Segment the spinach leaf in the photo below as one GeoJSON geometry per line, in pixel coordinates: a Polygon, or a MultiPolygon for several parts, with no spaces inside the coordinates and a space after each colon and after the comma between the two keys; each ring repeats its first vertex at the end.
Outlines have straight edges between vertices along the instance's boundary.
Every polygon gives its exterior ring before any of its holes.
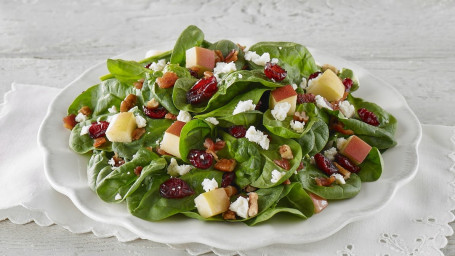
{"type": "Polygon", "coordinates": [[[129,61],[118,59],[107,59],[107,67],[110,73],[121,82],[133,82],[143,78],[145,78],[146,73],[154,72],[151,70],[146,68],[141,64],[135,61],[129,61]]]}
{"type": "Polygon", "coordinates": [[[235,183],[241,188],[243,188],[252,183],[253,181],[258,179],[261,173],[263,164],[263,160],[261,156],[260,152],[257,147],[254,143],[250,142],[245,138],[235,139],[232,141],[226,140],[226,135],[227,134],[223,133],[223,138],[226,142],[226,145],[232,158],[236,160],[238,164],[235,171],[236,177],[235,183]]]}
{"type": "Polygon", "coordinates": [[[237,70],[242,70],[245,65],[244,53],[243,50],[241,50],[239,46],[231,41],[227,40],[221,40],[219,41],[214,43],[208,47],[209,49],[213,50],[217,50],[221,51],[222,55],[225,57],[233,50],[237,51],[237,61],[235,61],[235,65],[237,70]]]}
{"type": "Polygon", "coordinates": [[[182,32],[177,40],[171,55],[170,62],[172,64],[178,64],[185,67],[186,50],[187,50],[195,46],[199,46],[203,43],[204,39],[204,35],[202,31],[197,27],[193,25],[190,25],[182,32]]]}
{"type": "Polygon", "coordinates": [[[312,216],[314,212],[314,206],[313,202],[310,197],[307,193],[303,188],[302,184],[298,182],[294,182],[289,185],[285,186],[283,193],[282,198],[278,203],[278,206],[293,208],[298,210],[306,216],[307,218],[312,216]]]}
{"type": "Polygon", "coordinates": [[[307,218],[303,213],[298,210],[294,208],[282,207],[273,207],[275,208],[270,208],[260,214],[255,218],[250,221],[247,221],[246,224],[250,226],[253,226],[257,224],[268,220],[279,213],[289,213],[300,218],[305,219],[307,218]]]}
{"type": "Polygon", "coordinates": [[[212,137],[213,126],[205,121],[197,119],[193,119],[184,125],[181,131],[180,135],[179,150],[181,155],[182,161],[189,162],[188,157],[187,159],[188,154],[191,149],[202,149],[206,137],[212,137]]]}
{"type": "Polygon", "coordinates": [[[295,140],[301,145],[303,155],[310,154],[308,155],[312,156],[319,152],[324,148],[328,141],[329,137],[329,131],[328,127],[326,123],[320,119],[317,119],[313,125],[310,130],[301,137],[295,140]]]}
{"type": "Polygon", "coordinates": [[[351,69],[346,68],[342,68],[339,72],[338,76],[342,79],[342,80],[346,78],[350,78],[351,79],[353,83],[351,89],[350,87],[350,92],[352,92],[356,91],[359,87],[359,82],[358,80],[351,69]]]}
{"type": "Polygon", "coordinates": [[[94,150],[92,155],[89,160],[87,168],[87,173],[88,183],[91,190],[96,192],[97,180],[99,173],[103,173],[110,172],[112,168],[112,166],[108,163],[109,159],[106,154],[106,151],[96,150],[94,150]]]}
{"type": "Polygon", "coordinates": [[[365,159],[360,166],[360,172],[358,173],[357,174],[363,182],[369,182],[378,180],[382,173],[383,165],[383,161],[382,156],[378,149],[374,147],[373,147],[365,159]]]}
{"type": "MultiPolygon", "coordinates": [[[[112,143],[108,141],[100,147],[97,148],[93,147],[94,141],[88,134],[80,135],[81,131],[84,126],[89,126],[97,119],[91,119],[93,120],[88,120],[77,124],[71,131],[69,139],[69,145],[72,150],[80,154],[85,154],[92,150],[96,149],[105,151],[112,151],[112,143]]],[[[106,120],[106,116],[101,116],[100,121],[106,120]]]]}

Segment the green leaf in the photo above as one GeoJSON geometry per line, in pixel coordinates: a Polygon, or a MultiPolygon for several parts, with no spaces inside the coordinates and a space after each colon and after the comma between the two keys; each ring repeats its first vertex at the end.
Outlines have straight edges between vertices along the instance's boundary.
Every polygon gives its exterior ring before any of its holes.
{"type": "Polygon", "coordinates": [[[171,55],[170,62],[172,64],[178,64],[185,67],[186,54],[186,50],[196,46],[201,46],[204,40],[204,35],[202,31],[197,27],[193,25],[190,25],[182,32],[177,40],[171,55]]]}
{"type": "Polygon", "coordinates": [[[194,119],[184,125],[181,131],[180,135],[179,150],[181,155],[182,161],[189,162],[188,157],[187,159],[188,154],[191,149],[200,149],[204,148],[203,145],[206,137],[211,137],[212,133],[212,126],[206,122],[198,119],[194,119]]]}
{"type": "Polygon", "coordinates": [[[379,179],[382,173],[383,165],[383,161],[382,156],[380,152],[377,148],[373,147],[365,159],[360,165],[360,172],[358,173],[357,174],[363,182],[370,182],[375,181],[379,179]]]}
{"type": "Polygon", "coordinates": [[[242,70],[245,65],[245,62],[243,50],[241,50],[239,46],[233,42],[228,40],[221,40],[219,41],[214,43],[208,47],[209,49],[213,50],[217,50],[221,51],[222,55],[225,57],[233,50],[237,51],[238,52],[237,57],[237,61],[235,61],[235,65],[237,70],[242,70]]]}
{"type": "Polygon", "coordinates": [[[154,72],[146,68],[141,64],[135,61],[129,61],[118,59],[107,59],[107,67],[110,73],[116,78],[120,81],[125,82],[133,82],[143,78],[145,78],[145,73],[154,72]]]}

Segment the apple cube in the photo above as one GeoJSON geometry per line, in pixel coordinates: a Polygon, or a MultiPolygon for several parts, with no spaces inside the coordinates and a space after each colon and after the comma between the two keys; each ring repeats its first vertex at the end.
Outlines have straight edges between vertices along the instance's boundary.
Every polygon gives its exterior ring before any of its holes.
{"type": "Polygon", "coordinates": [[[372,148],[371,146],[358,137],[354,135],[353,135],[347,139],[340,151],[340,153],[350,159],[354,164],[358,165],[362,163],[369,153],[372,148]]]}
{"type": "Polygon", "coordinates": [[[213,71],[213,70],[215,66],[215,54],[213,50],[205,49],[207,48],[198,47],[194,47],[192,48],[187,50],[186,53],[186,68],[192,68],[196,70],[197,70],[198,74],[201,75],[206,71],[213,71]]]}
{"type": "Polygon", "coordinates": [[[132,112],[122,112],[113,116],[111,121],[106,131],[106,136],[109,141],[114,142],[119,142],[128,143],[132,141],[132,132],[137,128],[136,119],[132,112]]]}
{"type": "Polygon", "coordinates": [[[314,213],[318,213],[320,212],[328,206],[328,201],[325,199],[319,196],[312,193],[309,193],[309,195],[314,205],[314,213]]]}
{"type": "Polygon", "coordinates": [[[343,96],[345,91],[345,87],[340,79],[331,69],[327,69],[324,73],[315,79],[311,80],[308,88],[306,93],[311,93],[315,95],[319,95],[325,98],[329,101],[335,101],[340,100],[343,96]]]}
{"type": "Polygon", "coordinates": [[[205,218],[208,218],[224,212],[228,210],[230,205],[230,201],[228,196],[224,188],[218,188],[201,194],[197,197],[194,200],[197,209],[200,215],[205,218]]]}
{"type": "Polygon", "coordinates": [[[165,132],[162,140],[160,146],[160,148],[166,152],[179,158],[181,158],[179,147],[180,134],[183,127],[186,123],[181,121],[175,121],[165,132]]]}
{"type": "Polygon", "coordinates": [[[274,108],[276,104],[284,102],[286,102],[290,103],[291,107],[287,114],[288,115],[292,115],[295,113],[297,98],[297,94],[296,92],[291,85],[285,85],[287,86],[280,87],[271,91],[270,97],[269,106],[272,110],[274,108]]]}

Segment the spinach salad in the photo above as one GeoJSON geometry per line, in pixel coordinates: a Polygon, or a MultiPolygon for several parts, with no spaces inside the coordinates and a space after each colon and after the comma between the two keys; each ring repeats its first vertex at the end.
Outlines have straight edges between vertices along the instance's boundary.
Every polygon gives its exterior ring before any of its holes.
{"type": "Polygon", "coordinates": [[[248,226],[261,223],[278,214],[289,214],[305,219],[329,206],[330,201],[351,198],[360,193],[362,182],[373,182],[380,178],[383,168],[382,153],[397,143],[394,139],[397,120],[378,105],[353,96],[360,85],[352,70],[327,64],[317,65],[310,52],[302,45],[290,42],[259,42],[247,48],[229,40],[223,40],[213,43],[205,40],[203,32],[195,26],[190,26],[181,33],[173,49],[138,61],[108,59],[107,66],[110,74],[103,76],[100,82],[81,93],[68,108],[68,115],[63,119],[65,127],[71,130],[69,145],[72,150],[89,158],[87,173],[89,186],[103,201],[114,203],[124,203],[132,215],[148,221],[157,221],[179,214],[205,221],[245,222],[248,226]]]}

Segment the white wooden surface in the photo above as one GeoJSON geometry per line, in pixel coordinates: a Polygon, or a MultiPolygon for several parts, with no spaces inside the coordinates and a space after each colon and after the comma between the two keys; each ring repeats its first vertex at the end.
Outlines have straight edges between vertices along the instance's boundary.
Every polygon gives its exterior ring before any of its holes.
{"type": "MultiPolygon", "coordinates": [[[[12,82],[30,83],[62,88],[87,68],[109,57],[136,48],[153,45],[162,41],[173,41],[187,25],[194,24],[201,27],[209,41],[235,37],[248,37],[255,41],[270,40],[297,41],[342,57],[358,64],[395,86],[406,99],[422,123],[429,124],[455,125],[455,101],[453,97],[455,93],[455,0],[417,1],[408,0],[400,1],[324,1],[287,0],[261,1],[230,1],[216,0],[179,1],[173,0],[151,1],[132,0],[128,1],[82,1],[17,0],[0,2],[0,96],[8,91],[12,82]]],[[[115,238],[100,239],[91,234],[75,235],[58,226],[40,227],[35,224],[16,225],[4,220],[0,225],[0,255],[101,255],[150,254],[163,255],[164,251],[153,250],[147,241],[137,241],[130,243],[118,243],[115,238]]],[[[455,237],[450,237],[448,246],[444,249],[445,255],[455,255],[455,237]]]]}

